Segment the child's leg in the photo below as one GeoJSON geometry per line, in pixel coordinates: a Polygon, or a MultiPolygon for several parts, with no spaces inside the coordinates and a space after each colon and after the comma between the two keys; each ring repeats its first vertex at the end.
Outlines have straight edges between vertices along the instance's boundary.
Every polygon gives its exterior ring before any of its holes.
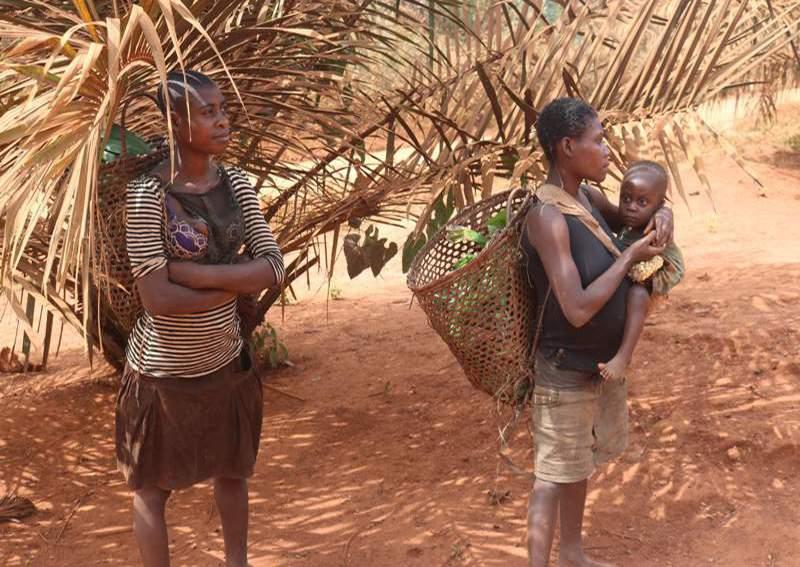
{"type": "Polygon", "coordinates": [[[639,284],[633,284],[629,290],[627,300],[627,311],[622,343],[619,350],[613,358],[605,364],[601,363],[598,365],[602,376],[607,379],[623,379],[631,362],[635,347],[643,331],[645,320],[650,304],[650,297],[646,288],[639,284]]]}

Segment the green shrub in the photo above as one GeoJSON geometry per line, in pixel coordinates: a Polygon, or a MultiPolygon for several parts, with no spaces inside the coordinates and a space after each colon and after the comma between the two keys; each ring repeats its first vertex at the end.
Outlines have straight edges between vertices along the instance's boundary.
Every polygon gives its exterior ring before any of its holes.
{"type": "Polygon", "coordinates": [[[275,369],[284,366],[289,365],[288,350],[284,343],[280,341],[275,328],[268,323],[266,323],[253,334],[253,346],[257,356],[266,362],[270,368],[275,369]]]}

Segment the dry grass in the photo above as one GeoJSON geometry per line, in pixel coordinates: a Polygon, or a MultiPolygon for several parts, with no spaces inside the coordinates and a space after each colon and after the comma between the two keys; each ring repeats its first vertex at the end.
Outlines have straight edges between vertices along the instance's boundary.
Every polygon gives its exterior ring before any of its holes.
{"type": "Polygon", "coordinates": [[[29,499],[12,494],[5,494],[0,500],[0,523],[10,521],[20,520],[29,516],[36,512],[36,507],[29,499]]]}

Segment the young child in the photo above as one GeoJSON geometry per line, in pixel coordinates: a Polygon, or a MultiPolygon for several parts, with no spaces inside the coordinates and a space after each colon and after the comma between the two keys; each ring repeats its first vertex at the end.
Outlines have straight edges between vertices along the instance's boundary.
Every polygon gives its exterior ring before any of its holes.
{"type": "MultiPolygon", "coordinates": [[[[621,347],[609,362],[599,364],[600,374],[607,379],[623,379],[632,359],[633,352],[643,330],[646,316],[653,300],[667,295],[670,290],[681,281],[684,273],[684,264],[681,252],[674,243],[670,243],[662,255],[650,261],[634,266],[629,276],[635,281],[628,294],[625,326],[621,347]],[[653,274],[653,267],[657,268],[653,274]]],[[[624,175],[620,192],[619,215],[623,223],[623,228],[617,236],[617,243],[623,250],[642,237],[653,215],[663,205],[668,185],[668,175],[660,164],[650,161],[638,161],[633,163],[624,175]]]]}

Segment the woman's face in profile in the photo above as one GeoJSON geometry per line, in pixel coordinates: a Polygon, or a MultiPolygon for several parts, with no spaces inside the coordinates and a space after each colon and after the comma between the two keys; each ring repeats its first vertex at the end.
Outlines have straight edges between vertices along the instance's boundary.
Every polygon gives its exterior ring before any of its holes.
{"type": "Polygon", "coordinates": [[[609,157],[610,153],[605,141],[605,131],[598,118],[592,117],[579,138],[573,140],[573,150],[571,158],[577,172],[583,178],[598,183],[602,182],[607,175],[610,163],[609,157]]]}
{"type": "Polygon", "coordinates": [[[224,154],[230,139],[230,132],[229,123],[225,108],[226,101],[222,93],[216,85],[207,85],[195,89],[197,96],[189,93],[188,98],[190,104],[187,115],[186,99],[177,100],[173,107],[173,116],[176,138],[182,146],[190,148],[196,152],[214,155],[224,154]]]}

